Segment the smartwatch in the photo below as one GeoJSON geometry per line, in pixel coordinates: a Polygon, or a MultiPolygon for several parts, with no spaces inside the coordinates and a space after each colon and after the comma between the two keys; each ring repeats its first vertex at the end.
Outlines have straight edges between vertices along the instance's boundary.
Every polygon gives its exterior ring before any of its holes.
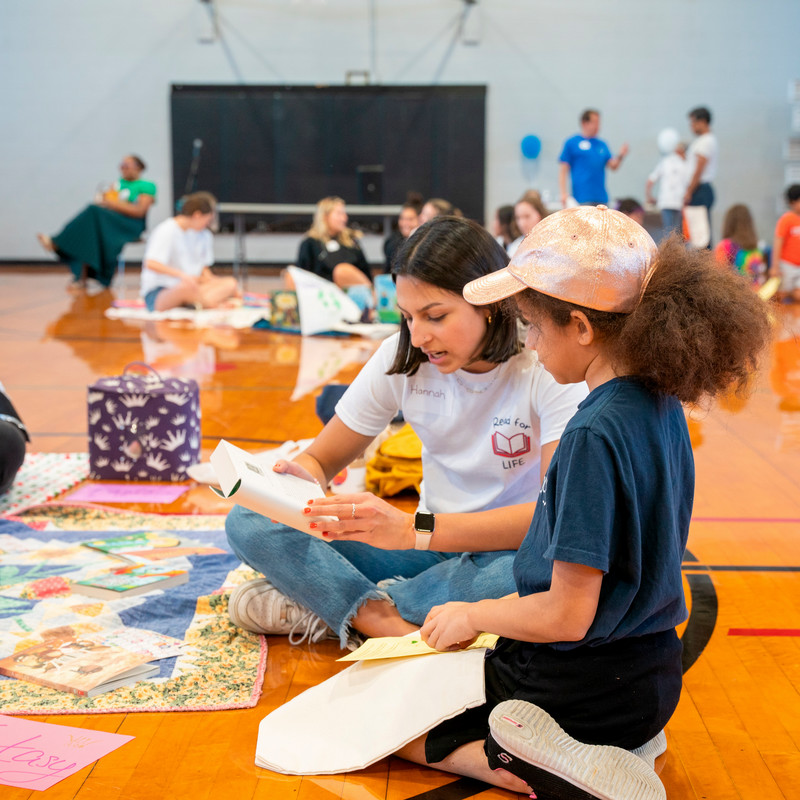
{"type": "Polygon", "coordinates": [[[428,550],[435,527],[435,514],[428,512],[422,512],[418,511],[415,515],[414,522],[414,526],[416,538],[415,545],[415,550],[428,550]]]}

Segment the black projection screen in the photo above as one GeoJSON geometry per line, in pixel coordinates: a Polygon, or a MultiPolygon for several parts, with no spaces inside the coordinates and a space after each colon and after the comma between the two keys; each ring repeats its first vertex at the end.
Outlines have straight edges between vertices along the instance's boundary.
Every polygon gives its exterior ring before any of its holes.
{"type": "Polygon", "coordinates": [[[182,196],[190,182],[193,144],[202,141],[194,189],[211,191],[223,202],[282,203],[315,203],[324,196],[337,195],[352,204],[402,204],[411,190],[425,197],[443,197],[461,209],[467,217],[484,220],[486,86],[285,86],[172,85],[171,100],[173,179],[174,198],[182,196]]]}

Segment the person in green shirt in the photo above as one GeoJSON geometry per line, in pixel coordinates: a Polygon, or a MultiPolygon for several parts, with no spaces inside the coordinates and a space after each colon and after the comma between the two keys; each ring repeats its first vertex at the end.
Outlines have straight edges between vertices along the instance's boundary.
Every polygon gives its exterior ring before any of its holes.
{"type": "Polygon", "coordinates": [[[146,166],[142,159],[135,155],[125,155],[120,165],[120,178],[105,192],[65,225],[61,232],[51,237],[40,232],[37,237],[44,248],[69,265],[74,277],[73,287],[84,287],[88,278],[93,278],[106,287],[110,285],[115,273],[119,254],[126,243],[138,240],[144,232],[147,212],[157,196],[155,184],[140,177],[146,166]]]}

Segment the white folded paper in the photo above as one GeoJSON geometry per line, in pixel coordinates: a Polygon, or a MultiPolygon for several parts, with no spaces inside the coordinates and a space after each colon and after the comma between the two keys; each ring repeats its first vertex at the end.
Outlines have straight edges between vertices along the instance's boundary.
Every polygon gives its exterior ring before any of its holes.
{"type": "Polygon", "coordinates": [[[484,648],[426,656],[360,662],[301,694],[265,717],[260,724],[255,759],[255,765],[285,774],[302,775],[334,774],[362,769],[391,754],[445,720],[485,701],[484,678],[484,648]]]}

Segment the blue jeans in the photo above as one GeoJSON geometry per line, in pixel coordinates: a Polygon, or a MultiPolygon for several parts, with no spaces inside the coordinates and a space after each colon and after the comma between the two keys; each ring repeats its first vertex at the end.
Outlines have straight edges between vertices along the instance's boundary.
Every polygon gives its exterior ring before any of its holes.
{"type": "Polygon", "coordinates": [[[476,601],[487,598],[497,598],[516,592],[512,569],[515,550],[459,554],[411,550],[382,550],[363,543],[339,541],[327,542],[267,519],[240,506],[235,506],[226,518],[226,533],[233,551],[242,561],[260,572],[281,592],[312,611],[339,635],[342,648],[347,644],[350,624],[360,607],[372,598],[393,603],[402,617],[415,625],[421,625],[432,607],[450,601],[476,601]]]}
{"type": "Polygon", "coordinates": [[[664,239],[674,232],[682,234],[682,213],[680,209],[661,209],[663,236],[664,239]]]}
{"type": "Polygon", "coordinates": [[[166,287],[157,287],[147,293],[144,298],[145,305],[147,310],[151,312],[155,310],[155,304],[157,297],[166,287]]]}
{"type": "Polygon", "coordinates": [[[709,183],[700,183],[694,190],[689,201],[688,205],[701,205],[710,210],[714,203],[715,196],[712,185],[709,183]]]}

